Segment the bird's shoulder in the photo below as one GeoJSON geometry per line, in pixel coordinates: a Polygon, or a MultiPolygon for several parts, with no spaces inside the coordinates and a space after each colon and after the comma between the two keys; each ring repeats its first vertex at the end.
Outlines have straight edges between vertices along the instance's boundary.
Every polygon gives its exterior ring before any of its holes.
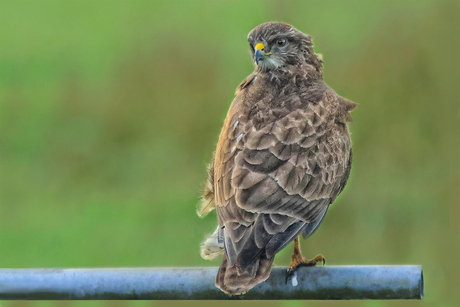
{"type": "MultiPolygon", "coordinates": [[[[240,85],[237,90],[237,94],[228,112],[222,132],[227,132],[231,139],[236,130],[228,129],[234,125],[241,128],[245,126],[244,133],[253,130],[262,130],[275,123],[279,126],[285,126],[289,128],[295,128],[294,126],[304,127],[306,123],[310,125],[325,124],[332,122],[344,124],[353,120],[349,112],[355,108],[356,104],[349,100],[340,96],[321,79],[313,80],[301,75],[283,79],[274,74],[263,74],[255,72],[247,77],[240,85]]],[[[225,133],[220,137],[226,137],[225,133]]]]}

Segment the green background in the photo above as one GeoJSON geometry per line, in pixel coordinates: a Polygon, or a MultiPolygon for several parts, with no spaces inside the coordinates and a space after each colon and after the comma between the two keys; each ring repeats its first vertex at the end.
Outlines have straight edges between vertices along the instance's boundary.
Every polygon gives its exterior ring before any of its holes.
{"type": "MultiPolygon", "coordinates": [[[[425,274],[425,299],[408,305],[455,306],[453,292],[459,292],[454,270],[458,270],[459,223],[457,217],[459,201],[459,106],[458,49],[459,1],[25,1],[0,0],[0,177],[0,267],[217,266],[221,261],[207,262],[199,257],[199,242],[216,227],[215,213],[201,220],[194,214],[206,172],[225,114],[239,82],[253,71],[246,35],[255,25],[272,20],[286,21],[314,37],[315,50],[324,55],[326,83],[342,95],[360,104],[352,114],[355,122],[350,125],[354,147],[354,158],[351,177],[343,194],[337,199],[319,231],[301,246],[307,258],[322,253],[331,265],[352,264],[423,264],[425,274]]],[[[4,302],[0,306],[40,306],[163,305],[167,302],[4,302]]],[[[335,302],[279,302],[265,302],[263,306],[330,306],[335,302]]],[[[360,301],[343,303],[348,306],[400,306],[409,302],[360,301]]],[[[279,265],[288,265],[292,246],[280,252],[275,261],[279,265]]],[[[194,302],[192,306],[215,304],[194,302]]],[[[263,303],[245,302],[259,307],[263,303]]]]}

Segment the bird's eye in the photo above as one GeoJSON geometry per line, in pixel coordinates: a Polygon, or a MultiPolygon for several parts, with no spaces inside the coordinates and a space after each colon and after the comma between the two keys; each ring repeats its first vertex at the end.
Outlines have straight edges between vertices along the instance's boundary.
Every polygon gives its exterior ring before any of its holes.
{"type": "Polygon", "coordinates": [[[281,47],[285,45],[286,44],[286,40],[284,39],[278,39],[276,43],[279,47],[281,47]]]}

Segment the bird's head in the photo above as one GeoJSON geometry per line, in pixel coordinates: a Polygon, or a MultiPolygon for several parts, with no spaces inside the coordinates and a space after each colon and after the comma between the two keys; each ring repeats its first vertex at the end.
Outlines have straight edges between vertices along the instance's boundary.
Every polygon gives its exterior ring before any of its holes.
{"type": "Polygon", "coordinates": [[[255,27],[248,35],[248,39],[252,53],[253,59],[257,70],[264,72],[277,70],[279,67],[293,66],[306,63],[314,66],[317,71],[321,71],[322,63],[321,59],[314,53],[310,36],[303,33],[287,23],[277,22],[268,22],[255,27]]]}

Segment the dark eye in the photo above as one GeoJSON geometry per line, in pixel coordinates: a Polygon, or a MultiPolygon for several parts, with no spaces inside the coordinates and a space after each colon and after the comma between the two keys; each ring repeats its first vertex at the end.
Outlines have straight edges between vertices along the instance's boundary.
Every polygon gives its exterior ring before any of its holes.
{"type": "Polygon", "coordinates": [[[286,44],[286,40],[284,39],[278,39],[276,42],[276,44],[280,47],[284,46],[286,44]]]}

